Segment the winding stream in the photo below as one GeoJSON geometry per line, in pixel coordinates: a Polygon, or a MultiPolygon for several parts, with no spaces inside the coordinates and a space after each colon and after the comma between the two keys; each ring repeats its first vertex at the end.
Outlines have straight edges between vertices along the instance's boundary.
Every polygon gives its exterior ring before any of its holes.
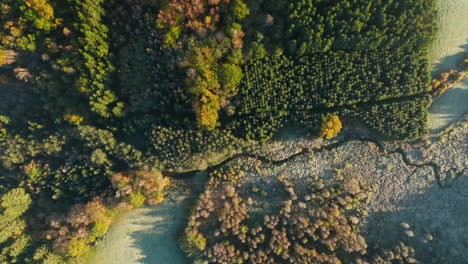
{"type": "MultiPolygon", "coordinates": [[[[174,191],[163,204],[134,210],[122,216],[112,227],[109,233],[98,247],[95,257],[89,260],[88,264],[134,264],[138,263],[151,264],[186,264],[191,263],[183,254],[177,243],[177,232],[183,225],[187,211],[186,203],[193,202],[189,194],[179,191],[174,191]]],[[[468,0],[438,0],[437,4],[440,11],[440,30],[431,55],[431,60],[434,64],[434,72],[438,72],[455,67],[458,59],[462,52],[468,50],[468,17],[465,12],[468,8],[468,0]]],[[[468,77],[443,95],[435,99],[433,104],[430,108],[429,127],[432,133],[438,132],[465,115],[468,111],[468,77]]],[[[401,147],[389,152],[380,141],[354,136],[349,136],[336,142],[316,148],[306,148],[282,160],[272,160],[265,157],[251,154],[237,154],[210,168],[212,170],[238,158],[248,157],[257,159],[263,162],[274,164],[280,164],[291,160],[301,155],[333,150],[342,146],[348,142],[354,140],[366,141],[378,147],[379,153],[388,155],[399,154],[406,165],[417,168],[428,167],[435,173],[439,188],[445,188],[438,165],[433,162],[413,163],[401,147]]],[[[189,172],[177,175],[179,179],[190,179],[195,175],[200,175],[199,171],[194,170],[189,172]]],[[[464,171],[455,173],[457,178],[465,172],[464,171]]],[[[195,183],[202,185],[202,181],[195,183]]]]}

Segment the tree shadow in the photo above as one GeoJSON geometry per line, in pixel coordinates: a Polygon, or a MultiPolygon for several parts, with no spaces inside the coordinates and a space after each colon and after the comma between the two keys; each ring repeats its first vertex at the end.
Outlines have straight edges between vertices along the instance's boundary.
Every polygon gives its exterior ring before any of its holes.
{"type": "Polygon", "coordinates": [[[8,79],[8,83],[4,84],[0,84],[0,115],[5,115],[16,120],[21,116],[21,120],[38,121],[41,117],[40,115],[41,111],[40,100],[36,93],[32,91],[28,83],[17,80],[11,72],[6,70],[4,67],[0,67],[0,75],[5,75],[8,79]]]}
{"type": "MultiPolygon", "coordinates": [[[[377,244],[384,249],[390,249],[400,241],[416,249],[416,258],[423,263],[433,263],[437,259],[446,258],[442,263],[453,264],[468,263],[468,244],[466,244],[464,234],[468,233],[468,207],[467,198],[459,194],[454,188],[440,188],[435,181],[431,186],[412,191],[403,198],[395,197],[393,204],[382,207],[378,212],[370,213],[364,228],[367,240],[371,246],[377,244]],[[415,236],[406,235],[405,230],[411,230],[415,236]],[[408,223],[411,228],[405,229],[401,223],[408,223]],[[429,233],[434,239],[428,238],[429,233]]],[[[460,177],[454,184],[462,184],[460,177]]],[[[465,173],[464,178],[468,177],[465,173]]]]}
{"type": "Polygon", "coordinates": [[[468,79],[465,79],[461,85],[465,88],[453,88],[449,90],[445,93],[435,98],[434,99],[433,103],[429,108],[429,113],[434,115],[435,121],[435,127],[432,127],[431,132],[436,133],[440,132],[451,124],[464,116],[468,113],[468,79]]]}
{"type": "Polygon", "coordinates": [[[195,204],[198,196],[204,191],[204,187],[208,179],[207,173],[203,171],[196,174],[192,179],[189,179],[184,183],[190,185],[191,191],[188,193],[184,191],[175,191],[171,192],[163,203],[153,207],[141,217],[131,224],[148,226],[140,231],[132,232],[131,237],[134,242],[132,246],[138,248],[142,256],[137,263],[152,264],[190,264],[194,261],[187,257],[179,245],[178,239],[182,236],[190,210],[195,204]]]}
{"type": "MultiPolygon", "coordinates": [[[[458,68],[458,64],[460,63],[460,59],[464,56],[464,54],[468,53],[468,43],[462,45],[458,46],[464,50],[455,54],[447,56],[440,60],[441,61],[437,63],[433,66],[432,71],[433,78],[434,77],[438,77],[440,73],[449,71],[450,69],[454,69],[458,68]]],[[[468,38],[466,41],[468,42],[468,38]]]]}
{"type": "Polygon", "coordinates": [[[132,222],[132,225],[145,226],[142,230],[132,232],[130,235],[134,243],[130,246],[137,248],[142,256],[136,263],[153,264],[187,264],[191,263],[179,246],[178,241],[178,236],[185,225],[185,220],[188,214],[189,208],[188,204],[191,199],[185,198],[177,200],[169,200],[160,205],[156,205],[132,222]]]}
{"type": "MultiPolygon", "coordinates": [[[[466,78],[453,86],[455,88],[450,89],[442,95],[435,97],[433,103],[429,109],[430,114],[433,114],[435,119],[433,122],[435,127],[432,127],[431,132],[435,133],[439,132],[468,113],[468,78],[466,78]]],[[[468,44],[459,46],[465,50],[452,55],[447,56],[434,66],[433,71],[433,75],[436,79],[441,72],[446,72],[451,69],[458,69],[460,70],[458,65],[463,56],[468,53],[468,44]]]]}

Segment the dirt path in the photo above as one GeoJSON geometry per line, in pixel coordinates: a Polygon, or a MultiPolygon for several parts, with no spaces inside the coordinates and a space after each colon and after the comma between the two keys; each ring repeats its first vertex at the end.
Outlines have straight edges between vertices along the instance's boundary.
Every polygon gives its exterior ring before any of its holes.
{"type": "MultiPolygon", "coordinates": [[[[431,59],[433,63],[433,72],[439,72],[446,71],[456,66],[463,52],[468,52],[468,16],[465,14],[468,9],[468,0],[437,0],[440,18],[439,31],[432,50],[431,59]]],[[[433,104],[430,108],[429,123],[429,127],[432,133],[438,132],[468,113],[468,77],[465,80],[457,84],[443,95],[436,97],[433,104]]]]}

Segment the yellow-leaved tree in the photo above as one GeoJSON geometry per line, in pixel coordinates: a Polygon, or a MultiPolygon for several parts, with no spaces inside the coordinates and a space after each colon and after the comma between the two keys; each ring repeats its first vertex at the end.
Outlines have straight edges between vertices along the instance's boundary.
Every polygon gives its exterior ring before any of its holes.
{"type": "Polygon", "coordinates": [[[327,138],[325,139],[330,139],[334,137],[341,131],[342,127],[342,123],[339,118],[338,115],[327,115],[322,122],[320,133],[320,137],[327,138]]]}

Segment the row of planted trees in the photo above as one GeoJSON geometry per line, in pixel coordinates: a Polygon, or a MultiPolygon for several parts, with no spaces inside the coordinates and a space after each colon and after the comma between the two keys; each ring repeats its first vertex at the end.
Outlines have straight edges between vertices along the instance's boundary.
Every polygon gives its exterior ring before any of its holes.
{"type": "MultiPolygon", "coordinates": [[[[264,36],[263,45],[269,50],[273,50],[279,47],[285,50],[290,55],[307,54],[337,50],[357,51],[380,50],[417,49],[427,47],[433,38],[436,27],[434,22],[436,17],[435,6],[435,1],[431,0],[417,1],[387,1],[383,2],[373,1],[362,2],[358,0],[326,2],[318,0],[304,0],[291,2],[283,0],[264,2],[249,1],[248,4],[258,13],[259,17],[251,17],[248,22],[249,26],[253,27],[264,36]]],[[[255,38],[255,34],[253,33],[247,36],[255,38]]]]}
{"type": "Polygon", "coordinates": [[[246,55],[249,59],[243,67],[244,77],[239,87],[239,93],[234,115],[227,123],[226,127],[236,127],[233,131],[242,137],[268,140],[279,128],[293,124],[317,130],[324,116],[335,113],[356,118],[366,118],[365,122],[384,136],[399,139],[419,137],[426,132],[425,125],[427,114],[426,94],[430,80],[427,52],[435,32],[435,9],[433,0],[401,2],[397,1],[381,2],[343,1],[326,3],[322,1],[306,0],[292,3],[285,1],[261,2],[249,1],[248,5],[256,12],[244,21],[245,26],[253,28],[246,35],[246,55]],[[386,112],[377,113],[398,102],[402,103],[411,100],[409,106],[386,112]],[[371,112],[367,104],[375,104],[371,112]],[[400,124],[392,121],[402,119],[400,124]]]}
{"type": "Polygon", "coordinates": [[[282,56],[273,56],[269,58],[250,62],[245,65],[245,78],[241,86],[240,99],[242,103],[238,110],[238,114],[249,114],[256,111],[303,110],[309,110],[350,105],[361,103],[373,103],[386,99],[403,97],[425,92],[429,79],[426,60],[414,53],[397,52],[329,52],[327,53],[318,53],[308,56],[293,58],[282,56]],[[397,56],[398,60],[390,59],[397,56]]]}

